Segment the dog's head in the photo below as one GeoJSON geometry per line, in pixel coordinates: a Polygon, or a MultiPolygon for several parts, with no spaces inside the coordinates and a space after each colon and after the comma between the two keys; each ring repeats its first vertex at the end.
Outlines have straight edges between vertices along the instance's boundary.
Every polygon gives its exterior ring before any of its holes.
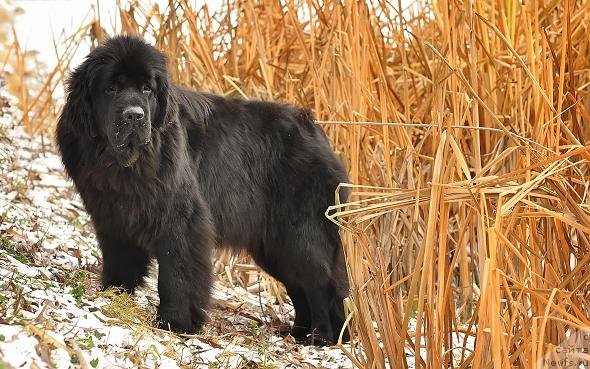
{"type": "Polygon", "coordinates": [[[109,39],[90,53],[85,60],[73,73],[69,81],[69,94],[60,120],[68,119],[73,127],[81,134],[106,141],[107,149],[121,166],[130,167],[140,158],[143,147],[150,144],[153,131],[172,118],[171,105],[171,95],[165,56],[158,50],[141,39],[130,36],[118,36],[109,39]]]}

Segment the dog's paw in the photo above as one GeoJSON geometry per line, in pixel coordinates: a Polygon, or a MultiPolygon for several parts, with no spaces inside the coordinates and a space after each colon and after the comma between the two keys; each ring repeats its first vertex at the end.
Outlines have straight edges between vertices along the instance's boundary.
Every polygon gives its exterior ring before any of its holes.
{"type": "Polygon", "coordinates": [[[168,330],[177,333],[191,334],[196,332],[201,327],[194,322],[188,309],[184,309],[168,308],[160,306],[157,313],[156,320],[157,328],[168,330]]]}
{"type": "Polygon", "coordinates": [[[207,315],[206,311],[195,304],[194,303],[191,307],[190,311],[191,315],[191,321],[194,327],[195,327],[195,331],[197,331],[201,329],[204,323],[212,321],[211,320],[211,318],[207,315]]]}
{"type": "Polygon", "coordinates": [[[293,326],[289,332],[291,336],[295,339],[297,343],[305,343],[308,341],[310,330],[309,332],[309,327],[293,326]]]}

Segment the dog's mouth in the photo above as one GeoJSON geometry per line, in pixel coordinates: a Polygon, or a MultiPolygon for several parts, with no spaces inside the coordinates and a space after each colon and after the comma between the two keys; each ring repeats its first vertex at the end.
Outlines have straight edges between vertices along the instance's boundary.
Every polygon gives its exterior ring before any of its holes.
{"type": "Polygon", "coordinates": [[[113,148],[115,155],[115,157],[120,166],[128,168],[133,166],[137,161],[139,157],[139,147],[136,146],[130,143],[126,143],[120,145],[113,148]]]}

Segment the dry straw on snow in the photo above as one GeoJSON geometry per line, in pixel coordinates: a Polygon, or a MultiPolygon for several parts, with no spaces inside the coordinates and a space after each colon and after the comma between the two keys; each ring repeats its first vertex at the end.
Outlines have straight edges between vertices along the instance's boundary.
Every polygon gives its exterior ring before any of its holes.
{"type": "MultiPolygon", "coordinates": [[[[121,31],[143,34],[168,53],[174,81],[181,84],[225,94],[293,102],[313,109],[348,168],[353,191],[349,203],[329,209],[328,215],[342,226],[351,284],[351,320],[360,350],[349,352],[355,363],[363,368],[406,367],[413,360],[416,367],[530,368],[542,365],[545,355],[563,342],[569,330],[589,326],[590,308],[587,300],[590,284],[590,215],[588,211],[588,167],[590,134],[587,91],[590,83],[590,1],[445,0],[417,3],[401,11],[401,1],[229,1],[215,14],[181,0],[162,10],[147,4],[121,4],[121,31]],[[423,355],[406,356],[406,349],[423,355]],[[475,345],[466,344],[475,336],[475,345]]],[[[69,50],[48,86],[58,82],[81,33],[69,39],[69,50]]],[[[24,111],[44,111],[43,98],[32,98],[24,111]]],[[[83,29],[100,39],[107,21],[83,29]]],[[[31,129],[36,129],[39,121],[30,118],[31,129]]]]}

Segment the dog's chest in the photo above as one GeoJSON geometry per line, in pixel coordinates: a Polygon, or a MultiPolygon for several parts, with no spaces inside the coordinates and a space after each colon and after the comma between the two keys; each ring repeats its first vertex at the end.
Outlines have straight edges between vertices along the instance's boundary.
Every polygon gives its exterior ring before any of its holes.
{"type": "Polygon", "coordinates": [[[130,187],[131,183],[127,183],[125,188],[116,188],[88,189],[81,195],[95,223],[108,224],[113,228],[107,231],[112,232],[120,232],[127,235],[132,236],[136,233],[142,233],[142,229],[151,229],[159,233],[173,222],[173,217],[174,205],[173,196],[159,188],[136,185],[130,187]]]}

